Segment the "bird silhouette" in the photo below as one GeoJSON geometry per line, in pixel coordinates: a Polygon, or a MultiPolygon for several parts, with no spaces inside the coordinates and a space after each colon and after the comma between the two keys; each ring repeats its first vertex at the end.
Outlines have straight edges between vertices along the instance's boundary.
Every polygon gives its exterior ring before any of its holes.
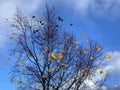
{"type": "Polygon", "coordinates": [[[32,18],[35,18],[35,16],[32,16],[32,18]]]}

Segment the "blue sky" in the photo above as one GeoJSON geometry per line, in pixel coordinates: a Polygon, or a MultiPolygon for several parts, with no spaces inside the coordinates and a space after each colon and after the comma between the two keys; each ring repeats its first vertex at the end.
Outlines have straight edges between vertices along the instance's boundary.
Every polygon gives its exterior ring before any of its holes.
{"type": "Polygon", "coordinates": [[[10,31],[9,26],[7,23],[4,23],[6,20],[7,17],[9,20],[12,20],[16,7],[20,7],[26,15],[38,15],[41,9],[43,9],[43,7],[46,1],[50,6],[54,6],[58,12],[58,16],[59,15],[64,18],[64,21],[67,22],[64,26],[65,29],[68,29],[75,34],[78,39],[80,39],[80,34],[82,33],[86,33],[88,36],[89,37],[96,40],[103,46],[106,53],[110,53],[112,55],[112,59],[110,61],[106,61],[104,62],[108,63],[109,68],[106,69],[111,73],[110,76],[110,85],[114,86],[118,85],[119,87],[120,83],[119,84],[120,80],[119,78],[120,74],[119,69],[120,71],[120,40],[119,42],[120,36],[120,11],[120,1],[118,0],[11,0],[1,0],[0,3],[0,50],[0,56],[1,60],[0,65],[0,89],[5,90],[15,90],[11,83],[9,82],[8,78],[9,74],[8,74],[10,65],[9,67],[8,65],[7,67],[3,65],[3,62],[6,61],[9,56],[8,47],[9,46],[8,42],[9,42],[7,37],[6,36],[9,32],[10,31]],[[67,28],[68,25],[69,27],[69,22],[74,24],[72,28],[67,28]]]}

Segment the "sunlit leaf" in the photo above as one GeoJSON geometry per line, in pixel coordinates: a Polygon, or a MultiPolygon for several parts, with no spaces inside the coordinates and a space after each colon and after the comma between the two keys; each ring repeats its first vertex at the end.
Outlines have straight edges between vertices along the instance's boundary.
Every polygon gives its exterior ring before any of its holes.
{"type": "Polygon", "coordinates": [[[99,73],[102,75],[104,72],[102,69],[98,71],[100,72],[99,73]]]}
{"type": "Polygon", "coordinates": [[[86,37],[87,35],[85,33],[80,35],[83,37],[86,37]]]}
{"type": "Polygon", "coordinates": [[[4,62],[4,65],[8,65],[8,62],[4,62]]]}
{"type": "Polygon", "coordinates": [[[97,46],[96,47],[96,48],[98,52],[101,51],[101,47],[97,46]]]}
{"type": "Polygon", "coordinates": [[[59,53],[58,57],[59,59],[63,59],[64,57],[62,53],[59,53]]]}
{"type": "Polygon", "coordinates": [[[22,63],[18,61],[18,65],[21,66],[22,66],[22,63]]]}
{"type": "Polygon", "coordinates": [[[25,69],[23,70],[26,70],[26,66],[22,67],[25,69]]]}
{"type": "Polygon", "coordinates": [[[56,55],[53,53],[51,53],[51,58],[56,59],[56,55]]]}
{"type": "Polygon", "coordinates": [[[50,59],[51,64],[54,60],[52,59],[50,59]]]}
{"type": "Polygon", "coordinates": [[[78,44],[78,41],[74,41],[74,44],[78,44]]]}
{"type": "Polygon", "coordinates": [[[60,77],[58,77],[55,79],[59,81],[60,79],[60,77]]]}
{"type": "Polygon", "coordinates": [[[15,57],[18,58],[20,56],[17,54],[15,54],[15,57]]]}
{"type": "Polygon", "coordinates": [[[106,58],[111,59],[112,57],[109,53],[106,57],[106,58]]]}
{"type": "Polygon", "coordinates": [[[83,54],[87,55],[85,54],[87,53],[86,50],[85,51],[84,49],[83,54]]]}
{"type": "Polygon", "coordinates": [[[40,77],[44,79],[46,77],[43,75],[40,77]]]}
{"type": "Polygon", "coordinates": [[[92,49],[88,48],[89,51],[92,49]]]}
{"type": "Polygon", "coordinates": [[[66,40],[70,39],[69,38],[69,36],[66,36],[66,40]]]}
{"type": "Polygon", "coordinates": [[[90,41],[87,39],[86,42],[87,43],[90,41]]]}

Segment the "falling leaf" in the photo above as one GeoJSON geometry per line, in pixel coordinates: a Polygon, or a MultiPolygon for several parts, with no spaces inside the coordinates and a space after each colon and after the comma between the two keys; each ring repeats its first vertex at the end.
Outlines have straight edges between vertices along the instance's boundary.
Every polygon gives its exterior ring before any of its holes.
{"type": "Polygon", "coordinates": [[[63,59],[64,57],[62,53],[59,53],[58,57],[59,59],[63,59]]]}

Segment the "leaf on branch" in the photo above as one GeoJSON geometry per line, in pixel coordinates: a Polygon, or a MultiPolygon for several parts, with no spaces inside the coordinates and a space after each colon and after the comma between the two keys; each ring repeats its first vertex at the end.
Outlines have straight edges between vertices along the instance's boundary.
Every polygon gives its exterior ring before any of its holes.
{"type": "Polygon", "coordinates": [[[89,46],[88,50],[90,51],[91,50],[89,46]]]}
{"type": "Polygon", "coordinates": [[[99,73],[102,75],[104,72],[102,69],[98,71],[100,72],[99,73]]]}
{"type": "Polygon", "coordinates": [[[74,41],[74,44],[78,44],[78,41],[74,41]]]}
{"type": "Polygon", "coordinates": [[[59,53],[58,57],[60,60],[64,58],[63,54],[61,53],[59,53]]]}
{"type": "Polygon", "coordinates": [[[46,77],[43,75],[40,77],[44,79],[46,77]]]}
{"type": "Polygon", "coordinates": [[[90,41],[87,39],[86,42],[87,43],[90,41]]]}
{"type": "Polygon", "coordinates": [[[15,57],[18,58],[20,56],[17,54],[15,54],[15,57]]]}
{"type": "Polygon", "coordinates": [[[56,55],[53,53],[51,53],[51,58],[56,59],[56,55]]]}
{"type": "Polygon", "coordinates": [[[87,53],[86,50],[85,51],[84,49],[83,54],[87,55],[85,54],[87,53]]]}
{"type": "Polygon", "coordinates": [[[22,66],[22,63],[20,62],[17,63],[19,64],[17,65],[22,66]]]}
{"type": "Polygon", "coordinates": [[[111,59],[112,57],[109,53],[106,57],[106,58],[111,59]]]}
{"type": "Polygon", "coordinates": [[[96,46],[96,48],[98,52],[102,50],[101,49],[99,46],[96,46]]]}
{"type": "Polygon", "coordinates": [[[66,40],[70,39],[69,38],[69,36],[66,36],[66,40]]]}
{"type": "Polygon", "coordinates": [[[25,69],[23,70],[26,70],[26,66],[22,67],[25,69]]]}
{"type": "Polygon", "coordinates": [[[51,63],[55,60],[50,59],[50,63],[51,63]]]}

